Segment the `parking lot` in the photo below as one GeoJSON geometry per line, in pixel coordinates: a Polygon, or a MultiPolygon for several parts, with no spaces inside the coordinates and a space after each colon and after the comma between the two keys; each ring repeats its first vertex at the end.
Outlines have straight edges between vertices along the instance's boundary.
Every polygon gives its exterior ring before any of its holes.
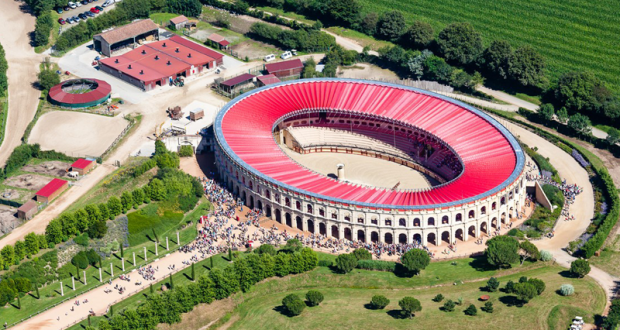
{"type": "MultiPolygon", "coordinates": [[[[93,2],[89,3],[68,11],[64,11],[64,8],[62,14],[59,16],[65,20],[70,17],[77,16],[81,13],[88,11],[93,7],[98,6],[103,7],[103,3],[107,0],[94,0],[93,2]]],[[[95,15],[99,15],[114,8],[116,4],[114,3],[102,9],[105,10],[95,15]]],[[[76,24],[66,24],[62,27],[70,27],[76,24]]],[[[77,4],[77,1],[71,1],[77,4]]]]}

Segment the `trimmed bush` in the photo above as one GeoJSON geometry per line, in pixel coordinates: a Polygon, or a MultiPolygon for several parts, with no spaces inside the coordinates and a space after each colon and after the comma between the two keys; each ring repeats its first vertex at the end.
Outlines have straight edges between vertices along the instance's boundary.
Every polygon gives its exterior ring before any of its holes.
{"type": "Polygon", "coordinates": [[[300,315],[303,311],[306,306],[305,304],[298,295],[294,294],[289,294],[289,295],[285,297],[282,301],[282,305],[283,305],[288,315],[295,316],[300,315]]]}
{"type": "Polygon", "coordinates": [[[552,253],[546,250],[541,250],[540,253],[540,257],[542,261],[550,261],[554,258],[553,257],[552,253]]]}
{"type": "Polygon", "coordinates": [[[81,269],[85,269],[89,266],[89,261],[87,257],[86,252],[82,251],[81,251],[72,258],[71,263],[75,266],[79,267],[81,269]]]}
{"type": "Polygon", "coordinates": [[[324,299],[324,297],[322,293],[316,290],[311,290],[306,293],[306,300],[308,301],[308,305],[312,307],[314,306],[318,306],[324,299]]]}
{"type": "Polygon", "coordinates": [[[358,262],[356,258],[353,254],[341,254],[335,259],[336,266],[340,272],[345,274],[350,272],[351,271],[356,267],[358,262]]]}
{"type": "Polygon", "coordinates": [[[394,272],[395,270],[396,263],[394,262],[379,260],[358,260],[357,264],[357,268],[369,270],[394,272]]]}
{"type": "Polygon", "coordinates": [[[464,313],[469,316],[476,316],[477,314],[477,309],[475,305],[471,304],[464,310],[464,313]]]}
{"type": "Polygon", "coordinates": [[[443,306],[443,310],[447,312],[452,312],[454,311],[456,304],[450,299],[446,301],[443,306]]]}
{"type": "Polygon", "coordinates": [[[376,295],[372,297],[370,304],[374,309],[384,309],[390,302],[390,300],[384,296],[382,295],[376,295]]]}
{"type": "MultiPolygon", "coordinates": [[[[352,252],[355,257],[356,257],[358,261],[363,260],[372,260],[372,255],[367,249],[363,248],[359,248],[357,249],[356,249],[352,252]]],[[[359,262],[358,265],[359,267],[359,262]]]]}
{"type": "Polygon", "coordinates": [[[564,284],[560,287],[559,291],[562,296],[569,296],[574,294],[575,292],[575,291],[574,287],[570,284],[564,284]]]}
{"type": "Polygon", "coordinates": [[[441,302],[444,298],[445,297],[441,294],[437,294],[432,300],[435,302],[441,302]]]}
{"type": "Polygon", "coordinates": [[[576,259],[578,260],[574,260],[571,264],[570,271],[573,275],[577,277],[582,278],[588,274],[590,272],[591,268],[588,261],[583,259],[576,259]]]}

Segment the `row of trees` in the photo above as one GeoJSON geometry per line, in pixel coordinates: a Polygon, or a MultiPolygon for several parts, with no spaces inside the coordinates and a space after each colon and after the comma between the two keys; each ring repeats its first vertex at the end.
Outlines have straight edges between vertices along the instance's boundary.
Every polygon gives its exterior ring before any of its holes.
{"type": "Polygon", "coordinates": [[[54,21],[50,11],[47,11],[38,16],[36,20],[34,35],[34,46],[44,46],[48,44],[51,31],[52,30],[54,21]]]}
{"type": "MultiPolygon", "coordinates": [[[[2,97],[7,94],[6,93],[8,89],[8,80],[7,76],[8,64],[6,60],[6,56],[5,51],[2,45],[0,43],[0,97],[2,97]]],[[[4,111],[2,110],[0,109],[0,111],[4,111]]]]}
{"type": "Polygon", "coordinates": [[[286,30],[266,23],[257,22],[252,25],[250,29],[250,33],[257,38],[286,49],[296,49],[304,51],[326,51],[336,45],[335,38],[329,34],[313,29],[286,30]]]}
{"type": "Polygon", "coordinates": [[[190,312],[198,303],[210,303],[216,300],[224,299],[240,291],[247,292],[252,286],[261,280],[275,276],[283,276],[305,272],[313,269],[317,266],[318,258],[316,252],[309,248],[304,248],[297,252],[290,253],[284,252],[279,253],[274,256],[269,253],[253,253],[235,260],[233,264],[223,269],[215,268],[211,269],[208,275],[202,276],[186,286],[168,284],[171,289],[160,294],[151,293],[144,302],[135,309],[128,309],[117,315],[109,315],[109,320],[102,320],[99,324],[99,330],[153,329],[160,323],[174,324],[181,321],[181,313],[190,312]]]}
{"type": "Polygon", "coordinates": [[[348,254],[341,254],[336,257],[334,267],[340,272],[345,274],[350,272],[357,267],[366,269],[399,271],[405,275],[412,276],[418,274],[430,264],[430,258],[427,252],[421,249],[411,249],[401,256],[401,263],[404,269],[398,269],[395,267],[395,263],[378,260],[372,260],[372,256],[370,252],[364,248],[359,248],[348,254]]]}

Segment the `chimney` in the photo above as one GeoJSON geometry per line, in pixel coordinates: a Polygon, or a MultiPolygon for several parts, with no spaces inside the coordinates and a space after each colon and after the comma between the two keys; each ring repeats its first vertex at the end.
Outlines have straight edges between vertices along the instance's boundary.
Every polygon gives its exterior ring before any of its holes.
{"type": "Polygon", "coordinates": [[[190,52],[188,55],[188,58],[191,58],[192,57],[190,52]]]}
{"type": "Polygon", "coordinates": [[[129,64],[128,67],[128,69],[132,69],[131,64],[129,64]]]}
{"type": "Polygon", "coordinates": [[[146,52],[144,48],[141,53],[144,54],[146,54],[146,52]]]}
{"type": "Polygon", "coordinates": [[[176,48],[175,52],[178,53],[179,53],[179,48],[176,48]]]}
{"type": "Polygon", "coordinates": [[[157,60],[159,60],[159,56],[157,54],[154,59],[157,60]]]}
{"type": "Polygon", "coordinates": [[[163,41],[162,47],[166,47],[166,43],[164,42],[163,41]]]}
{"type": "Polygon", "coordinates": [[[144,74],[143,70],[140,70],[140,73],[141,75],[144,74]]]}
{"type": "Polygon", "coordinates": [[[117,59],[115,59],[114,63],[119,63],[118,57],[117,59]]]}
{"type": "Polygon", "coordinates": [[[344,164],[337,164],[337,174],[338,180],[343,180],[345,179],[344,170],[344,164]]]}
{"type": "Polygon", "coordinates": [[[168,60],[166,64],[168,65],[171,65],[171,62],[169,61],[168,60]]]}

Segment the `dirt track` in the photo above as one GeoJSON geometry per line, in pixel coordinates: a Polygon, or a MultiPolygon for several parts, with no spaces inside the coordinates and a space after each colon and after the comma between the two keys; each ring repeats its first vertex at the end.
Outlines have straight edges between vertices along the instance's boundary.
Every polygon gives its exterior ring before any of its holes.
{"type": "Polygon", "coordinates": [[[37,108],[40,91],[32,86],[37,80],[38,66],[44,56],[36,54],[30,44],[29,34],[34,30],[35,18],[29,14],[23,13],[20,9],[21,2],[10,0],[4,0],[0,12],[0,21],[3,25],[3,29],[0,35],[0,42],[4,47],[9,68],[7,73],[9,86],[9,109],[4,141],[0,147],[0,166],[3,166],[15,147],[21,144],[21,139],[26,128],[33,118],[37,108]]]}

